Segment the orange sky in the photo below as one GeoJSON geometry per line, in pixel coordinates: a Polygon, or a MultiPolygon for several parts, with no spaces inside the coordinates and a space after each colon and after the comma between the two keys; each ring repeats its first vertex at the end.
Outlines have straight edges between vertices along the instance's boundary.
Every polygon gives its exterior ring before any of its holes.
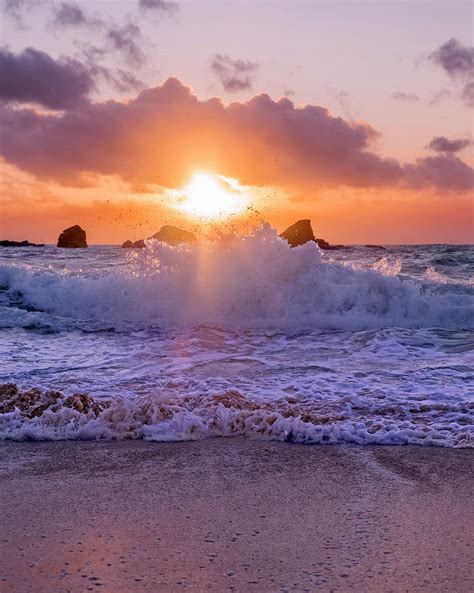
{"type": "MultiPolygon", "coordinates": [[[[363,244],[368,243],[461,243],[472,242],[473,218],[473,202],[470,196],[446,196],[425,192],[378,190],[324,190],[318,199],[310,200],[294,199],[272,188],[267,192],[260,190],[255,198],[256,211],[247,216],[223,219],[222,231],[236,227],[248,230],[264,219],[268,221],[280,231],[299,218],[307,217],[311,218],[316,235],[333,243],[363,244]]],[[[61,229],[77,223],[87,230],[89,243],[120,243],[128,239],[134,240],[152,235],[165,223],[176,224],[204,235],[215,230],[211,225],[207,225],[200,220],[169,207],[166,194],[130,196],[121,182],[107,181],[98,189],[70,189],[36,181],[29,175],[17,174],[23,183],[13,183],[0,199],[0,235],[13,240],[28,239],[35,242],[54,243],[61,229]]],[[[8,180],[5,170],[11,168],[3,165],[3,181],[8,180]]]]}
{"type": "Polygon", "coordinates": [[[299,218],[311,218],[316,235],[333,243],[466,243],[474,241],[472,110],[474,103],[474,50],[470,44],[469,11],[465,5],[396,3],[379,7],[374,3],[282,3],[270,9],[268,3],[177,4],[171,13],[141,12],[131,0],[115,1],[113,15],[106,3],[90,1],[62,14],[65,5],[37,2],[31,8],[35,16],[9,12],[4,4],[4,45],[0,54],[0,128],[0,239],[54,243],[62,229],[77,223],[87,230],[89,243],[116,243],[149,236],[169,222],[204,234],[217,228],[176,207],[193,175],[202,172],[236,179],[250,209],[246,214],[223,219],[221,228],[247,230],[264,219],[281,230],[299,218]],[[159,28],[159,46],[152,35],[159,28]]]}

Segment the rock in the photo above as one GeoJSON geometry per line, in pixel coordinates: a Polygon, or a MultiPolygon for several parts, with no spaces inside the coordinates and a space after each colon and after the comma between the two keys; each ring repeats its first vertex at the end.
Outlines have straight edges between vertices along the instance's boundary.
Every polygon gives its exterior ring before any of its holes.
{"type": "Polygon", "coordinates": [[[93,411],[96,415],[106,407],[108,407],[108,403],[102,406],[100,402],[96,402],[92,397],[86,394],[82,394],[78,393],[66,397],[63,402],[63,406],[71,408],[81,413],[87,413],[93,411]]]}
{"type": "Polygon", "coordinates": [[[122,248],[144,248],[145,246],[145,242],[144,240],[140,240],[133,242],[129,240],[127,240],[122,244],[122,248]]]}
{"type": "Polygon", "coordinates": [[[163,225],[159,231],[149,238],[159,241],[164,242],[170,245],[176,245],[184,243],[193,243],[197,242],[196,236],[192,233],[188,231],[169,225],[163,225]]]}
{"type": "Polygon", "coordinates": [[[287,240],[291,247],[295,247],[306,243],[309,241],[315,241],[315,236],[312,229],[310,219],[303,219],[298,221],[286,229],[280,236],[281,237],[287,240]]]}
{"type": "Polygon", "coordinates": [[[57,247],[64,248],[84,248],[88,247],[86,239],[86,232],[78,225],[76,225],[71,227],[64,230],[60,235],[58,239],[57,247]]]}
{"type": "Polygon", "coordinates": [[[331,249],[331,245],[326,241],[325,240],[320,238],[316,238],[315,241],[321,249],[331,249]]]}
{"type": "Polygon", "coordinates": [[[47,411],[56,413],[64,407],[70,408],[82,414],[93,414],[97,416],[104,410],[109,407],[111,402],[108,400],[96,400],[90,395],[77,393],[67,396],[58,391],[42,391],[37,388],[33,388],[27,391],[20,391],[15,384],[0,384],[0,415],[10,413],[16,410],[20,412],[22,417],[29,418],[40,417],[47,411]]]}
{"type": "Polygon", "coordinates": [[[315,240],[319,247],[324,250],[337,250],[350,249],[350,247],[344,245],[338,244],[334,245],[330,244],[326,241],[323,239],[316,238],[315,240]]]}
{"type": "Polygon", "coordinates": [[[280,236],[281,237],[287,240],[291,247],[302,245],[310,241],[315,241],[321,249],[330,250],[347,249],[347,247],[343,245],[332,245],[323,239],[315,237],[312,228],[310,219],[303,219],[298,221],[286,229],[280,236]]]}
{"type": "MultiPolygon", "coordinates": [[[[160,230],[149,238],[155,240],[163,242],[172,245],[176,245],[184,243],[193,243],[197,242],[196,236],[191,232],[169,225],[163,225],[160,230]]],[[[145,248],[145,241],[141,240],[133,242],[128,240],[122,244],[122,248],[145,248]]]]}
{"type": "Polygon", "coordinates": [[[0,403],[7,400],[12,398],[18,395],[19,391],[17,385],[12,383],[7,383],[9,384],[0,384],[0,403]]]}
{"type": "Polygon", "coordinates": [[[30,242],[26,240],[18,242],[16,241],[5,240],[1,240],[0,243],[0,247],[42,247],[46,246],[44,244],[40,244],[30,243],[30,242]]]}
{"type": "Polygon", "coordinates": [[[368,248],[373,249],[377,249],[386,250],[386,248],[382,246],[373,244],[366,244],[365,247],[368,248]]]}

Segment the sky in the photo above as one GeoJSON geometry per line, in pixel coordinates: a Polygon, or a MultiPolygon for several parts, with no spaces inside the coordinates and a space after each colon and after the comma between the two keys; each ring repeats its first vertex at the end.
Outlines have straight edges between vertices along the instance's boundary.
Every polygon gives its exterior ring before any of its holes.
{"type": "Polygon", "coordinates": [[[474,105],[473,7],[471,3],[415,1],[389,2],[256,1],[218,2],[148,0],[55,2],[51,0],[0,0],[0,239],[55,242],[61,229],[77,223],[86,229],[90,243],[115,243],[147,237],[169,222],[198,232],[249,229],[264,219],[281,230],[300,218],[311,218],[316,235],[334,243],[472,243],[474,237],[472,112],[474,105]]]}

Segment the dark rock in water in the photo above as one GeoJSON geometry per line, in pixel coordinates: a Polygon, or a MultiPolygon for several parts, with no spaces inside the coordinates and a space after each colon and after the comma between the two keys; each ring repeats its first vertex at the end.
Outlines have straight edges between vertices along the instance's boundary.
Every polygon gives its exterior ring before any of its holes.
{"type": "Polygon", "coordinates": [[[26,391],[22,391],[14,384],[0,384],[0,415],[10,413],[18,409],[22,417],[29,418],[40,417],[45,412],[58,412],[62,408],[67,407],[83,414],[92,414],[97,416],[111,404],[108,400],[99,401],[86,394],[77,393],[72,395],[67,396],[60,392],[51,390],[45,391],[35,388],[26,391]]]}
{"type": "Polygon", "coordinates": [[[7,383],[9,384],[0,384],[0,403],[4,403],[3,402],[12,398],[18,395],[19,391],[17,385],[12,383],[7,383]]]}
{"type": "Polygon", "coordinates": [[[133,242],[129,240],[127,240],[122,244],[122,248],[144,248],[145,246],[145,242],[144,240],[140,240],[133,242]]]}
{"type": "Polygon", "coordinates": [[[43,247],[46,245],[42,244],[38,244],[32,243],[26,240],[20,242],[7,240],[4,240],[0,241],[0,247],[43,247]]]}
{"type": "Polygon", "coordinates": [[[321,249],[331,249],[332,247],[328,242],[323,239],[319,238],[316,238],[315,241],[321,249]]]}
{"type": "MultiPolygon", "coordinates": [[[[169,225],[164,225],[160,230],[148,238],[166,243],[170,245],[176,245],[184,243],[193,243],[197,242],[196,236],[191,232],[169,225]]],[[[123,248],[145,248],[145,241],[141,240],[133,242],[127,239],[122,245],[123,248]]]]}
{"type": "Polygon", "coordinates": [[[367,248],[374,249],[378,249],[385,250],[387,249],[383,246],[372,244],[366,244],[365,247],[367,248]]]}
{"type": "Polygon", "coordinates": [[[332,245],[323,239],[319,238],[316,238],[312,229],[311,222],[309,219],[303,219],[298,221],[286,229],[280,236],[281,237],[287,240],[291,247],[302,245],[310,241],[315,241],[321,249],[330,250],[346,249],[347,247],[343,245],[332,245]]]}
{"type": "Polygon", "coordinates": [[[79,225],[75,225],[63,231],[58,238],[57,247],[64,248],[84,248],[88,247],[86,239],[86,233],[79,225]]]}
{"type": "Polygon", "coordinates": [[[344,245],[338,244],[333,245],[328,243],[328,242],[323,239],[316,238],[315,240],[318,245],[321,249],[328,250],[339,250],[350,249],[350,247],[344,245]]]}
{"type": "Polygon", "coordinates": [[[315,236],[312,229],[310,219],[303,219],[298,221],[286,229],[280,236],[281,237],[287,240],[291,247],[295,247],[306,243],[309,241],[315,241],[315,236]]]}
{"type": "Polygon", "coordinates": [[[196,236],[192,233],[188,231],[169,225],[164,225],[160,230],[148,239],[153,239],[159,241],[164,242],[170,245],[176,245],[184,243],[193,243],[197,242],[196,236]]]}

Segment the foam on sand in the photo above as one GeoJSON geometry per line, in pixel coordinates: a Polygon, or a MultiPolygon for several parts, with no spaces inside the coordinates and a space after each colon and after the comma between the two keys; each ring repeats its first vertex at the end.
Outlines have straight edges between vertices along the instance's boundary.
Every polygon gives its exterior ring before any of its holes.
{"type": "Polygon", "coordinates": [[[474,404],[464,403],[422,404],[415,402],[408,406],[398,405],[382,400],[370,405],[358,404],[349,397],[334,401],[286,397],[271,401],[248,398],[236,391],[212,395],[198,395],[177,397],[149,396],[132,399],[97,400],[85,394],[65,395],[56,391],[42,391],[37,389],[22,391],[12,384],[0,386],[0,438],[6,440],[52,440],[141,439],[157,441],[180,441],[222,436],[228,437],[237,436],[262,437],[274,440],[313,444],[353,443],[358,444],[408,444],[431,445],[465,448],[474,446],[474,404]]]}

